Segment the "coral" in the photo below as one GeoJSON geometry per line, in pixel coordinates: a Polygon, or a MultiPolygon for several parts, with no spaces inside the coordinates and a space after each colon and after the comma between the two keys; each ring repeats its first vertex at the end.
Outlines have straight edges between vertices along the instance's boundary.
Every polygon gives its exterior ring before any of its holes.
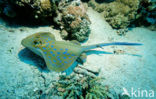
{"type": "Polygon", "coordinates": [[[117,29],[126,28],[130,23],[131,22],[134,20],[135,20],[135,16],[136,16],[139,4],[139,0],[116,0],[108,3],[104,2],[96,2],[100,0],[90,0],[88,4],[90,6],[97,11],[103,15],[106,20],[113,28],[117,29]]]}
{"type": "Polygon", "coordinates": [[[63,1],[60,3],[59,4],[59,8],[58,8],[59,10],[57,15],[59,15],[55,18],[55,22],[59,25],[60,25],[62,30],[61,34],[64,39],[73,39],[79,41],[83,41],[87,39],[89,35],[90,30],[89,26],[91,22],[90,21],[88,16],[86,12],[87,11],[87,7],[81,3],[82,2],[78,0],[74,0],[70,2],[63,1]]]}
{"type": "Polygon", "coordinates": [[[51,9],[51,1],[49,0],[43,0],[39,1],[41,2],[41,7],[44,11],[45,10],[51,9]]]}
{"type": "Polygon", "coordinates": [[[118,99],[119,95],[115,94],[117,93],[112,93],[112,91],[109,91],[109,87],[105,85],[104,85],[100,82],[105,79],[104,78],[100,78],[89,72],[86,71],[88,70],[84,70],[80,68],[77,68],[73,71],[76,73],[74,73],[69,76],[64,75],[60,75],[59,78],[58,82],[54,83],[50,89],[51,90],[46,91],[45,95],[48,95],[63,96],[63,99],[106,99],[110,98],[113,99],[118,99]]]}

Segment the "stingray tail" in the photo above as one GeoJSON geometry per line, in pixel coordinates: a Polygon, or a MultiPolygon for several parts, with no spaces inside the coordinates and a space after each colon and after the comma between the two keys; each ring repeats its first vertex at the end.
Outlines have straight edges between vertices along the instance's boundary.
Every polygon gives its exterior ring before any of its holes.
{"type": "Polygon", "coordinates": [[[135,43],[121,42],[113,42],[111,43],[103,43],[92,45],[87,46],[83,46],[83,51],[85,51],[99,47],[107,46],[116,45],[120,45],[133,46],[139,46],[143,44],[139,43],[135,43]]]}

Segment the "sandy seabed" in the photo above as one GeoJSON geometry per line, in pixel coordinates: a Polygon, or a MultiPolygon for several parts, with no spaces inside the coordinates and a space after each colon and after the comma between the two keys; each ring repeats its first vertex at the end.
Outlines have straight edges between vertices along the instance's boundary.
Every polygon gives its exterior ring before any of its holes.
{"type": "MultiPolygon", "coordinates": [[[[107,78],[103,83],[115,89],[119,93],[123,92],[123,88],[125,88],[129,91],[133,88],[137,90],[152,90],[156,91],[156,31],[151,31],[145,28],[137,27],[139,28],[132,28],[127,32],[125,36],[121,36],[117,35],[116,30],[113,30],[109,24],[105,21],[101,15],[89,8],[88,14],[92,23],[91,26],[91,33],[88,40],[81,45],[88,45],[100,43],[105,42],[116,42],[114,41],[123,42],[133,42],[142,43],[144,46],[110,46],[102,48],[93,49],[97,52],[88,52],[87,60],[84,64],[85,67],[92,70],[100,70],[99,76],[107,78]],[[123,54],[110,54],[106,52],[113,52],[115,51],[123,51],[123,54]]],[[[61,40],[58,29],[57,31],[48,26],[35,27],[13,26],[7,26],[3,20],[0,20],[0,79],[0,95],[1,99],[6,98],[12,99],[15,98],[20,98],[24,97],[33,96],[30,98],[35,98],[35,91],[40,90],[45,91],[52,82],[58,79],[58,73],[54,72],[50,72],[45,69],[42,69],[35,64],[40,65],[42,59],[38,57],[28,50],[24,48],[21,44],[21,40],[27,36],[34,33],[42,31],[50,32],[54,34],[57,40],[61,40]]]]}

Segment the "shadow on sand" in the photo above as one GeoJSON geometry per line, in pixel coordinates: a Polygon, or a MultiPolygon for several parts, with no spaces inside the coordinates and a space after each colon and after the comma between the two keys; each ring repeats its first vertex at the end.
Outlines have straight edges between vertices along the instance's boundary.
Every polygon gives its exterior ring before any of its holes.
{"type": "Polygon", "coordinates": [[[48,70],[45,63],[44,59],[34,53],[28,49],[26,48],[25,48],[21,50],[18,54],[19,59],[23,62],[30,65],[35,66],[42,72],[48,72],[48,70]]]}

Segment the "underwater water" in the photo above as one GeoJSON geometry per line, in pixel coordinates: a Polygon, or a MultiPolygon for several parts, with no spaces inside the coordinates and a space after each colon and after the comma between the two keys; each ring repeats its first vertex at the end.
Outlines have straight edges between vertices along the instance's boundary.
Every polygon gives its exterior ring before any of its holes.
{"type": "MultiPolygon", "coordinates": [[[[156,23],[154,11],[155,7],[155,0],[146,0],[149,2],[144,2],[140,0],[134,0],[135,4],[128,8],[128,4],[121,0],[104,0],[103,2],[99,0],[82,0],[83,2],[79,0],[57,0],[38,0],[38,3],[34,0],[31,3],[27,0],[23,0],[24,4],[20,0],[16,3],[9,0],[0,0],[0,76],[0,99],[67,99],[135,99],[156,99],[156,38],[155,23],[156,23]],[[111,43],[113,42],[121,42],[110,46],[102,46],[102,43],[111,43]],[[115,12],[113,9],[120,2],[120,9],[115,12]],[[145,5],[150,6],[148,7],[145,14],[141,12],[145,5]],[[112,10],[108,11],[103,10],[103,7],[112,10]],[[121,11],[122,8],[129,9],[125,11],[121,11]],[[139,9],[133,9],[137,6],[139,9]],[[44,33],[38,35],[35,33],[40,33],[44,33]],[[24,13],[29,16],[25,17],[24,13]],[[119,16],[117,12],[121,12],[119,16]],[[143,14],[146,18],[142,18],[143,14]],[[35,19],[31,17],[35,15],[35,19]],[[35,34],[35,37],[30,36],[35,34]],[[135,18],[132,17],[134,13],[135,18]],[[140,16],[137,20],[138,14],[140,16]],[[138,1],[138,5],[135,5],[138,1]],[[112,9],[108,8],[112,6],[112,9]],[[20,11],[24,9],[26,11],[20,11]],[[86,7],[88,3],[88,7],[86,7]],[[30,5],[23,5],[28,4],[30,5]],[[56,16],[58,17],[51,17],[56,16]]],[[[133,0],[129,0],[132,5],[133,0]]]]}

